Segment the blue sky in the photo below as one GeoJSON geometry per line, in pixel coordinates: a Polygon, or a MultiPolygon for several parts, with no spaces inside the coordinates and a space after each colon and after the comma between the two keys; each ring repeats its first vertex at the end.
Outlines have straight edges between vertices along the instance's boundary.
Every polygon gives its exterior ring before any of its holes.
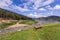
{"type": "Polygon", "coordinates": [[[60,16],[60,0],[0,0],[0,8],[1,8],[14,12],[24,15],[29,16],[27,17],[32,17],[36,18],[49,16],[53,15],[60,16]]]}

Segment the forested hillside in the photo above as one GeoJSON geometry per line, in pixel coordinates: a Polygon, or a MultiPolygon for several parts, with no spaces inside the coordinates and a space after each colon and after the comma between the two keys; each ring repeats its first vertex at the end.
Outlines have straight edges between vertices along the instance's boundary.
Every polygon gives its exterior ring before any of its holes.
{"type": "Polygon", "coordinates": [[[0,18],[9,19],[18,20],[22,19],[23,20],[28,20],[29,19],[30,21],[31,18],[24,16],[23,15],[12,12],[5,10],[0,8],[0,18]]]}

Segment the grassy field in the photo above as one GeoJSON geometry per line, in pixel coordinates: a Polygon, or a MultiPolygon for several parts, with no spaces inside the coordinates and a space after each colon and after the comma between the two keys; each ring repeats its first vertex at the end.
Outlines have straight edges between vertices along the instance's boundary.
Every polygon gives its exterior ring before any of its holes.
{"type": "Polygon", "coordinates": [[[12,21],[8,23],[4,23],[0,24],[0,28],[3,28],[1,29],[8,27],[17,23],[17,21],[12,21]]]}
{"type": "Polygon", "coordinates": [[[20,19],[19,24],[26,24],[31,25],[37,23],[37,22],[30,20],[21,20],[20,19]]]}
{"type": "Polygon", "coordinates": [[[60,40],[60,23],[58,21],[57,23],[53,23],[49,24],[51,23],[46,23],[43,28],[36,30],[33,28],[32,28],[25,30],[15,32],[11,33],[3,34],[5,35],[0,35],[0,40],[60,40]]]}

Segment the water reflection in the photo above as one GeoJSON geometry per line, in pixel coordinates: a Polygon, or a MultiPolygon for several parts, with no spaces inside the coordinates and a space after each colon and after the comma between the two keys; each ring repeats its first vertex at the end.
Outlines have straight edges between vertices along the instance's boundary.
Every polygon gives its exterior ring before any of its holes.
{"type": "Polygon", "coordinates": [[[38,23],[45,24],[43,23],[48,23],[59,22],[56,20],[34,20],[37,21],[38,23]]]}

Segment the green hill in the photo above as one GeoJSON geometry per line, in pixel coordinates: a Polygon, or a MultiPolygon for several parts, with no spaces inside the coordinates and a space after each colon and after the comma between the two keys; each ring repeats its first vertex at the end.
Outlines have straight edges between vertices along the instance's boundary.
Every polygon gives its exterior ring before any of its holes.
{"type": "Polygon", "coordinates": [[[0,18],[9,19],[18,20],[22,19],[23,20],[27,20],[30,19],[28,20],[32,19],[26,16],[24,16],[20,14],[19,14],[9,11],[5,10],[0,8],[0,18]]]}

